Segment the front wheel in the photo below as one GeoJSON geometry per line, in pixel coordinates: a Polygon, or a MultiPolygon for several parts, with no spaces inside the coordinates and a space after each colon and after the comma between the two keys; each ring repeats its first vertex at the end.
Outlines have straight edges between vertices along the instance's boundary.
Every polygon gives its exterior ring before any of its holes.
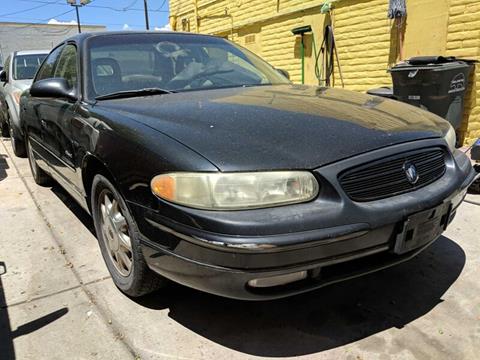
{"type": "MultiPolygon", "coordinates": [[[[470,186],[469,190],[471,193],[480,194],[480,179],[478,179],[470,186]]],[[[480,164],[476,164],[475,166],[474,164],[474,168],[477,173],[480,173],[480,164]]]]}
{"type": "Polygon", "coordinates": [[[137,297],[147,294],[159,288],[166,283],[166,280],[152,272],[147,266],[141,250],[139,239],[139,233],[135,222],[129,211],[123,198],[110,181],[102,175],[96,175],[93,181],[91,199],[93,219],[100,248],[105,262],[115,284],[121,291],[130,296],[137,297]]]}
{"type": "Polygon", "coordinates": [[[4,137],[9,137],[10,135],[8,123],[6,121],[1,124],[1,136],[4,137]]]}
{"type": "Polygon", "coordinates": [[[43,186],[49,185],[51,181],[51,179],[49,175],[43,170],[38,166],[30,141],[28,140],[28,136],[25,137],[25,142],[27,150],[28,158],[31,171],[34,180],[36,184],[43,186]]]}

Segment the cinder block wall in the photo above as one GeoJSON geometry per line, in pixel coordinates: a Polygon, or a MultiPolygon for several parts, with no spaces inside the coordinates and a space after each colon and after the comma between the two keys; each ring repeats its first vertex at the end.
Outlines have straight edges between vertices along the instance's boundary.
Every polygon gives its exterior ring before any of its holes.
{"type": "MultiPolygon", "coordinates": [[[[12,52],[24,50],[49,50],[67,38],[76,35],[78,31],[77,25],[62,25],[40,24],[16,23],[0,22],[0,63],[2,64],[12,52]]],[[[107,29],[103,26],[98,26],[84,25],[82,28],[83,32],[89,32],[104,31],[107,29]]]]}
{"type": "MultiPolygon", "coordinates": [[[[314,33],[306,37],[306,84],[318,84],[314,71],[315,65],[313,46],[315,41],[318,50],[322,42],[325,25],[333,24],[346,89],[363,92],[369,89],[382,86],[391,86],[391,79],[387,69],[398,61],[398,32],[393,22],[387,18],[388,0],[335,0],[331,18],[319,13],[323,0],[170,0],[170,21],[173,29],[219,35],[230,39],[248,48],[276,67],[289,71],[294,82],[301,82],[299,38],[292,35],[291,30],[296,26],[311,25],[314,33]]],[[[480,60],[480,2],[476,0],[407,0],[408,17],[403,28],[405,58],[420,55],[451,55],[480,60]]],[[[461,136],[468,144],[480,135],[480,77],[473,74],[471,78],[471,91],[468,96],[461,136]]],[[[336,69],[335,86],[340,86],[340,80],[336,69]]]]}
{"type": "MultiPolygon", "coordinates": [[[[476,0],[451,0],[450,3],[446,50],[447,54],[452,56],[463,57],[471,59],[480,60],[480,1],[476,0]]],[[[471,75],[470,84],[470,91],[466,98],[466,102],[462,132],[466,143],[470,143],[480,137],[480,64],[476,65],[476,73],[471,75]]]]}

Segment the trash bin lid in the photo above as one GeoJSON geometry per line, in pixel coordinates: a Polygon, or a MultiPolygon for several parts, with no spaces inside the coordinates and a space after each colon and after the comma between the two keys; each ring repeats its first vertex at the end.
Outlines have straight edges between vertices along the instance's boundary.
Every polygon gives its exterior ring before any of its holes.
{"type": "Polygon", "coordinates": [[[457,57],[432,56],[420,56],[418,57],[413,57],[407,60],[408,63],[412,65],[421,65],[438,64],[442,64],[446,63],[455,62],[457,61],[457,57]]]}
{"type": "Polygon", "coordinates": [[[413,64],[407,61],[396,64],[395,66],[388,70],[389,72],[408,71],[417,70],[440,71],[450,70],[460,68],[470,67],[472,65],[464,61],[455,60],[457,61],[451,62],[440,63],[420,64],[413,64]]]}

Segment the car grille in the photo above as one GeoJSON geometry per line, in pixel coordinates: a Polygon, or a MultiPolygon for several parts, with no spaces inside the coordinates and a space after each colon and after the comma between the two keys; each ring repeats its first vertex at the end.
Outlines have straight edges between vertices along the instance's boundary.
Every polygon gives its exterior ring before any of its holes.
{"type": "Polygon", "coordinates": [[[350,169],[340,174],[339,181],[343,189],[352,200],[363,202],[381,199],[413,191],[432,183],[442,177],[446,171],[445,156],[445,151],[440,148],[431,148],[418,151],[405,153],[386,158],[350,169]],[[408,180],[404,168],[405,162],[409,162],[415,166],[419,177],[417,182],[413,184],[408,180]]]}

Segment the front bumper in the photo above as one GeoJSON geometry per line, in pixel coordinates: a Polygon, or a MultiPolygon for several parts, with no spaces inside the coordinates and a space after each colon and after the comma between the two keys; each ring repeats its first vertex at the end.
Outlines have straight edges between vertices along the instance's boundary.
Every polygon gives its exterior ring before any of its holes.
{"type": "MultiPolygon", "coordinates": [[[[133,203],[129,204],[140,231],[143,250],[148,266],[166,278],[203,291],[237,299],[260,300],[283,297],[315,289],[333,283],[383,269],[410,259],[431,244],[436,238],[430,239],[402,252],[395,251],[395,244],[405,222],[411,215],[435,208],[448,209],[441,231],[450,223],[469,186],[476,176],[467,158],[458,152],[448,157],[446,174],[436,182],[416,191],[382,200],[363,203],[355,203],[346,196],[336,183],[337,175],[342,169],[355,163],[408,150],[411,144],[405,144],[363,155],[324,167],[316,174],[332,187],[323,186],[321,196],[311,203],[267,209],[232,212],[212,212],[185,208],[168,204],[163,209],[151,210],[133,203]],[[247,284],[250,280],[292,273],[306,270],[309,276],[305,279],[288,285],[267,288],[253,288],[247,284]]],[[[424,146],[439,146],[438,142],[431,140],[424,146]]]]}
{"type": "Polygon", "coordinates": [[[143,251],[151,269],[161,275],[173,281],[198,290],[225,297],[242,300],[271,300],[295,295],[314,290],[328,285],[362,276],[371,273],[382,270],[409,260],[416,256],[434,242],[433,241],[421,247],[401,256],[394,255],[383,249],[378,253],[370,255],[366,251],[357,258],[352,253],[352,256],[326,259],[314,264],[297,266],[265,271],[243,270],[211,266],[187,259],[168,252],[151,244],[144,243],[143,251]],[[247,284],[250,280],[300,272],[307,271],[309,275],[307,279],[277,287],[267,288],[253,288],[247,284]]]}

